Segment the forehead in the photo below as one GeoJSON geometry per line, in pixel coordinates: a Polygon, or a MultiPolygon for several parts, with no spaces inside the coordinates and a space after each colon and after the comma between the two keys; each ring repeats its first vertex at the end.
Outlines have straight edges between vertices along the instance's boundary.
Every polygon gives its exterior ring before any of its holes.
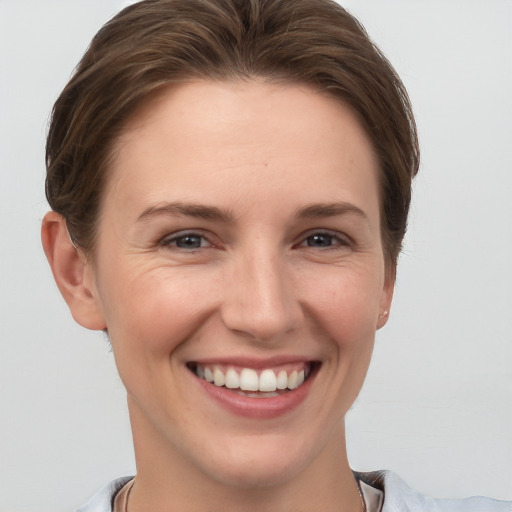
{"type": "MultiPolygon", "coordinates": [[[[378,164],[370,141],[353,110],[338,100],[304,85],[255,82],[222,82],[200,81],[162,89],[139,107],[130,119],[116,144],[108,189],[113,190],[130,181],[139,190],[138,195],[145,193],[148,200],[156,200],[164,193],[161,184],[171,182],[184,193],[188,190],[200,195],[198,190],[213,191],[221,187],[233,189],[234,180],[243,181],[248,190],[260,187],[263,181],[279,188],[302,195],[317,188],[322,183],[325,194],[335,183],[348,191],[358,181],[356,188],[377,193],[378,164]]],[[[337,197],[325,198],[336,202],[337,197]]]]}
{"type": "MultiPolygon", "coordinates": [[[[356,136],[360,142],[371,144],[360,122],[358,114],[346,103],[332,95],[306,84],[290,83],[276,83],[259,80],[247,80],[219,81],[199,80],[162,87],[145,99],[129,118],[119,139],[120,144],[130,139],[137,138],[152,124],[163,121],[169,129],[172,123],[183,136],[199,137],[207,129],[212,136],[216,132],[220,134],[223,127],[237,125],[244,129],[240,134],[241,138],[250,131],[253,136],[262,127],[278,129],[281,134],[297,135],[299,130],[305,133],[309,128],[309,138],[322,137],[328,132],[334,135],[343,129],[343,137],[349,144],[356,136]]],[[[230,142],[225,140],[226,145],[230,142]]]]}

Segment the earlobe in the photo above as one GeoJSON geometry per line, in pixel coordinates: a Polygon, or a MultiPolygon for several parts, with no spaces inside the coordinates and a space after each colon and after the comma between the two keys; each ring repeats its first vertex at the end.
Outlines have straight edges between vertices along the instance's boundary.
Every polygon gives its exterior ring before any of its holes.
{"type": "Polygon", "coordinates": [[[83,255],[71,242],[65,221],[61,215],[52,210],[43,217],[41,232],[42,244],[56,283],[74,318],[79,324],[89,329],[102,330],[107,328],[99,306],[98,299],[87,275],[89,265],[83,255]]]}
{"type": "Polygon", "coordinates": [[[384,310],[381,314],[379,314],[377,322],[377,329],[379,329],[383,327],[387,322],[389,316],[389,312],[388,310],[384,310]]]}
{"type": "Polygon", "coordinates": [[[389,313],[393,296],[394,290],[394,286],[396,275],[396,271],[394,268],[393,271],[387,271],[380,305],[380,312],[377,321],[377,329],[382,328],[387,322],[389,318],[389,313]]]}

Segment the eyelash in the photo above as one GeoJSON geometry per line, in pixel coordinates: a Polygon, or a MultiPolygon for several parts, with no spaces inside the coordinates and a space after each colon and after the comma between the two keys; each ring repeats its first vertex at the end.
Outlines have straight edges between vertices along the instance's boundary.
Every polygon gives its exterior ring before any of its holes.
{"type": "MultiPolygon", "coordinates": [[[[348,247],[352,245],[350,240],[346,235],[342,235],[336,232],[325,230],[318,230],[307,233],[295,247],[304,247],[312,249],[329,250],[335,250],[344,247],[348,247]],[[329,239],[330,245],[306,245],[315,237],[324,237],[329,239]]],[[[166,236],[160,240],[158,246],[167,247],[188,252],[194,252],[202,249],[206,249],[215,247],[204,234],[194,231],[185,231],[166,236]],[[185,239],[188,238],[196,238],[200,239],[200,247],[179,247],[177,244],[180,239],[185,239]]]]}
{"type": "Polygon", "coordinates": [[[210,248],[214,246],[204,235],[198,232],[192,231],[183,231],[185,232],[180,232],[170,235],[168,235],[161,239],[158,246],[167,247],[172,247],[173,249],[182,250],[187,252],[191,252],[206,248],[210,248]],[[201,239],[201,245],[198,247],[187,248],[178,246],[177,243],[180,239],[185,239],[187,238],[197,238],[201,239]],[[207,245],[203,245],[203,241],[207,241],[207,245]]]}
{"type": "Polygon", "coordinates": [[[303,239],[298,245],[299,247],[301,246],[315,249],[328,250],[334,250],[338,249],[342,247],[348,247],[352,245],[348,237],[339,233],[326,230],[319,230],[317,231],[313,231],[308,234],[303,239]],[[318,246],[314,246],[306,245],[308,241],[314,237],[326,237],[331,240],[331,244],[324,246],[320,245],[318,246]]]}

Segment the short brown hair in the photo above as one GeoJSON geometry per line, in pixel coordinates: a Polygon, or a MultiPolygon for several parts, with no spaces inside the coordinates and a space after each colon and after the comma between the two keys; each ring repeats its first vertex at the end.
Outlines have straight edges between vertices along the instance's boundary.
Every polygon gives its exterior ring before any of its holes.
{"type": "Polygon", "coordinates": [[[101,198],[107,174],[112,147],[134,109],[160,87],[193,79],[233,80],[256,78],[309,84],[349,104],[357,113],[373,144],[380,163],[381,205],[382,212],[381,229],[386,262],[391,268],[395,266],[405,232],[411,195],[411,181],[418,169],[419,153],[416,129],[408,94],[393,67],[369,38],[361,24],[333,0],[147,0],[126,8],[106,24],[93,39],[70,81],[55,103],[47,141],[46,156],[47,172],[46,193],[50,206],[65,217],[71,238],[77,246],[88,252],[93,250],[101,198]]]}

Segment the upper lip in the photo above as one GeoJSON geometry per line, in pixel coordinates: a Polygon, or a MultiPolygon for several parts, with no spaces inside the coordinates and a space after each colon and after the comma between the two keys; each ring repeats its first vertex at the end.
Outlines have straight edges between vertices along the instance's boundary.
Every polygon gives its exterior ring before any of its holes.
{"type": "Polygon", "coordinates": [[[235,357],[220,357],[200,359],[191,360],[187,362],[187,365],[193,364],[208,365],[228,365],[256,369],[262,369],[282,366],[287,364],[308,363],[319,362],[318,358],[313,358],[301,356],[295,356],[289,355],[287,356],[276,356],[264,359],[239,356],[235,357]]]}

